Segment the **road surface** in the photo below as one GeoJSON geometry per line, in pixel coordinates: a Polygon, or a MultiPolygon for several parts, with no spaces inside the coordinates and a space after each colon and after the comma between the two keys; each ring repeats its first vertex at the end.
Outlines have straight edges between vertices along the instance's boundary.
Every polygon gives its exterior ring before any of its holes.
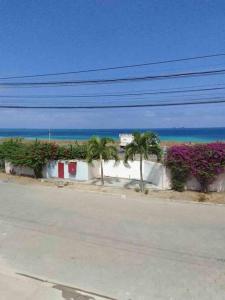
{"type": "Polygon", "coordinates": [[[139,300],[163,299],[174,300],[225,299],[225,205],[189,203],[144,198],[135,193],[131,196],[83,191],[68,187],[61,189],[53,186],[29,185],[1,182],[0,190],[0,299],[28,299],[55,300],[59,299],[92,300],[106,299],[139,300]]]}

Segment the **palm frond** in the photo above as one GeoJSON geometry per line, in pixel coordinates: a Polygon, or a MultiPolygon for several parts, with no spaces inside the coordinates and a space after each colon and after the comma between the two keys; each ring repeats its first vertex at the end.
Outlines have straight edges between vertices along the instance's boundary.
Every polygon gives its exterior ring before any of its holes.
{"type": "Polygon", "coordinates": [[[139,133],[141,132],[134,132],[133,135],[134,138],[132,142],[125,147],[125,156],[124,160],[126,163],[129,159],[132,160],[134,159],[135,155],[139,154],[140,155],[146,159],[148,159],[150,154],[155,154],[159,158],[161,154],[161,150],[159,144],[159,140],[157,135],[151,132],[139,133]]]}
{"type": "Polygon", "coordinates": [[[87,158],[88,162],[92,162],[95,159],[99,159],[101,158],[107,161],[107,160],[112,159],[118,160],[118,154],[116,146],[113,145],[114,141],[113,139],[105,137],[101,138],[96,136],[93,136],[89,141],[88,145],[87,158]]]}

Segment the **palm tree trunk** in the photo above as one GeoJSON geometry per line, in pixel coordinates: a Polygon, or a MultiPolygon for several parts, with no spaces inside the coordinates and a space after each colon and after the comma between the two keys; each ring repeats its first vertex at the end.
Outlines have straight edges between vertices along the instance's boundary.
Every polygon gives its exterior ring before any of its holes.
{"type": "Polygon", "coordinates": [[[144,189],[143,182],[143,169],[142,171],[143,167],[143,163],[142,154],[140,154],[140,188],[142,193],[144,189]]]}
{"type": "Polygon", "coordinates": [[[100,159],[101,173],[101,182],[103,186],[104,184],[104,180],[103,167],[103,162],[102,155],[100,155],[100,159]]]}

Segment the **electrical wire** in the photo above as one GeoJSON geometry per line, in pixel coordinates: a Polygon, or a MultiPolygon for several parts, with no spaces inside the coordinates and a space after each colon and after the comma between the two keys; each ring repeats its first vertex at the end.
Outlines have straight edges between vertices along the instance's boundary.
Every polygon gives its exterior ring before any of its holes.
{"type": "Polygon", "coordinates": [[[113,94],[89,94],[73,95],[41,95],[23,95],[25,96],[19,95],[0,95],[0,98],[15,98],[24,99],[28,98],[33,99],[40,99],[47,98],[45,99],[59,98],[63,99],[64,98],[85,98],[106,97],[118,97],[137,96],[152,95],[171,94],[175,94],[186,93],[195,92],[210,91],[214,91],[225,90],[225,87],[216,87],[212,88],[208,88],[181,90],[174,90],[146,92],[125,93],[113,94]]]}
{"type": "Polygon", "coordinates": [[[139,77],[130,77],[118,78],[102,79],[86,80],[64,81],[58,81],[36,82],[14,82],[0,83],[0,87],[5,87],[3,88],[11,87],[9,88],[20,87],[33,87],[58,86],[82,85],[93,84],[111,84],[120,83],[135,82],[146,81],[159,80],[172,79],[189,78],[206,76],[219,75],[225,74],[225,69],[218,69],[216,70],[211,70],[194,72],[178,73],[166,74],[154,75],[139,77]]]}
{"type": "Polygon", "coordinates": [[[149,62],[145,63],[135,64],[126,65],[102,68],[88,69],[73,71],[66,72],[46,73],[29,75],[9,76],[4,77],[0,77],[0,80],[17,79],[32,78],[41,77],[56,76],[67,75],[84,73],[88,73],[101,71],[105,71],[122,69],[133,68],[149,66],[154,65],[158,65],[172,63],[183,62],[195,60],[199,60],[203,59],[220,57],[225,56],[225,53],[220,53],[216,54],[213,54],[197,56],[183,58],[177,59],[166,60],[149,62]]]}
{"type": "Polygon", "coordinates": [[[157,103],[139,104],[134,104],[114,105],[101,105],[95,106],[97,105],[89,106],[41,106],[11,105],[0,105],[0,109],[52,109],[66,110],[71,109],[105,109],[124,108],[128,108],[159,107],[177,106],[192,105],[199,105],[212,104],[216,104],[225,103],[225,98],[218,100],[214,99],[208,100],[210,101],[205,100],[197,101],[199,102],[194,101],[180,102],[157,103]]]}

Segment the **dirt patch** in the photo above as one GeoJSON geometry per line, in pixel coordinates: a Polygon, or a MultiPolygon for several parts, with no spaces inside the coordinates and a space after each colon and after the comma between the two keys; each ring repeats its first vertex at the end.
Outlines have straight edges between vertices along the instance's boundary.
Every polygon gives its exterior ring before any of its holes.
{"type": "Polygon", "coordinates": [[[2,183],[6,183],[9,182],[13,183],[13,182],[25,185],[41,185],[39,184],[46,185],[53,185],[53,183],[47,182],[44,181],[40,179],[36,179],[31,177],[26,176],[22,176],[12,175],[4,173],[0,173],[0,180],[2,183]]]}
{"type": "MultiPolygon", "coordinates": [[[[108,193],[117,194],[121,195],[122,194],[134,197],[137,196],[141,196],[148,199],[154,198],[155,199],[167,199],[180,201],[184,201],[207,202],[212,203],[225,204],[225,192],[218,193],[216,192],[212,192],[207,194],[203,194],[199,192],[191,191],[178,192],[170,190],[163,191],[161,190],[149,190],[148,194],[142,194],[139,192],[135,192],[135,190],[115,187],[107,187],[97,186],[85,183],[77,182],[71,182],[62,186],[63,188],[76,189],[87,191],[100,192],[108,193]]],[[[57,188],[59,187],[59,181],[55,180],[49,180],[38,179],[27,177],[22,176],[10,175],[4,173],[0,173],[0,181],[3,183],[11,182],[12,183],[16,183],[24,185],[36,185],[53,186],[57,188]]]]}
{"type": "Polygon", "coordinates": [[[219,192],[212,192],[207,194],[199,193],[201,192],[190,191],[178,192],[170,190],[166,190],[168,191],[150,191],[148,195],[148,196],[152,197],[153,196],[157,198],[163,199],[167,199],[183,201],[188,201],[205,202],[216,203],[225,204],[225,192],[217,193],[219,192]]]}

